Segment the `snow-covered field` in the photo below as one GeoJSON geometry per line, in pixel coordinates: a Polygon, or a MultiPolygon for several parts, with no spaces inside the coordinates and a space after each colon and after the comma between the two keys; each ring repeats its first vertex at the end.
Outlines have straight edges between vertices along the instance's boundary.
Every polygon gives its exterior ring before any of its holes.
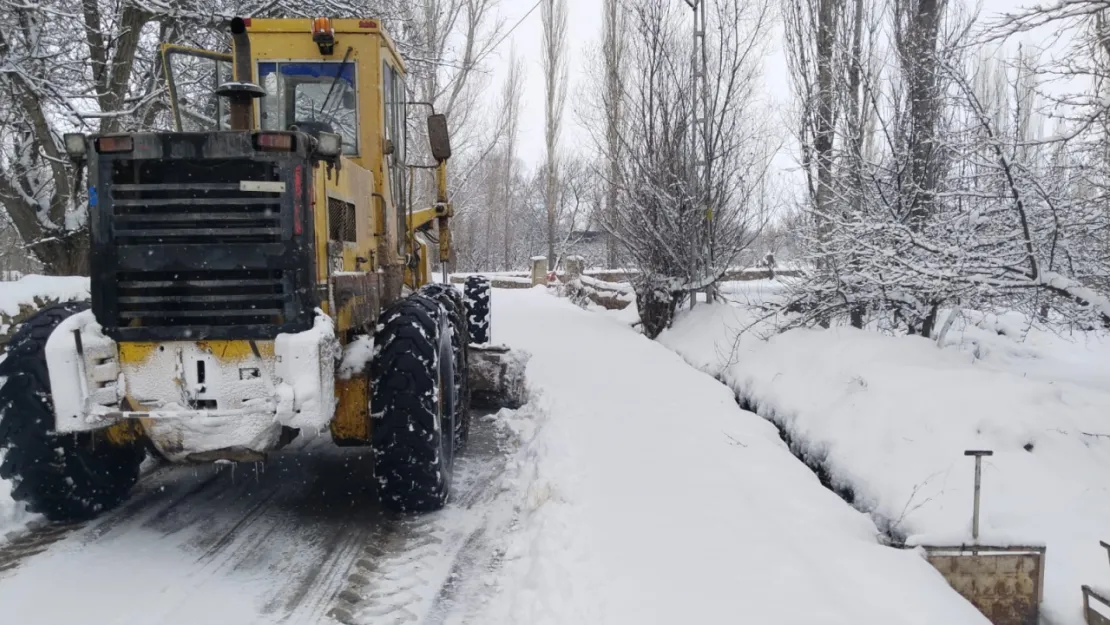
{"type": "Polygon", "coordinates": [[[848,328],[791,331],[764,342],[754,335],[735,336],[754,319],[742,304],[775,293],[777,285],[764,281],[726,291],[739,305],[700,306],[685,313],[660,340],[698,367],[725,380],[761,414],[785,427],[813,458],[826,467],[839,487],[850,488],[858,508],[871,512],[882,530],[911,544],[958,544],[971,541],[973,461],[962,453],[967,449],[992,449],[995,456],[984,459],[981,542],[985,544],[1047,544],[1044,618],[1055,625],[1082,624],[1080,584],[1110,586],[1110,567],[1098,541],[1110,539],[1110,342],[1093,335],[1060,336],[1027,327],[1020,316],[965,313],[947,334],[944,349],[920,337],[893,337],[848,328]]]}

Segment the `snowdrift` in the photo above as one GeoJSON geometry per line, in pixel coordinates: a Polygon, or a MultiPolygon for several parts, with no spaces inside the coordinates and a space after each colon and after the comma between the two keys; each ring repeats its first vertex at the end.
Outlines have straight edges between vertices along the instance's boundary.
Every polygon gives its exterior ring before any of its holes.
{"type": "Polygon", "coordinates": [[[1020,316],[966,313],[947,335],[944,349],[921,337],[895,337],[847,328],[791,331],[764,341],[748,333],[737,339],[737,330],[750,324],[754,316],[743,308],[721,304],[688,310],[660,340],[695,366],[726,381],[754,409],[783,428],[809,461],[824,467],[837,489],[850,495],[856,508],[868,512],[891,540],[915,544],[955,544],[970,542],[974,460],[963,455],[964,449],[992,449],[995,456],[984,459],[981,542],[993,544],[1047,544],[1046,586],[1042,613],[1054,624],[1082,624],[1080,584],[1108,585],[1110,570],[1098,540],[1110,539],[1110,345],[1091,336],[1062,337],[1024,327],[1020,316]]]}

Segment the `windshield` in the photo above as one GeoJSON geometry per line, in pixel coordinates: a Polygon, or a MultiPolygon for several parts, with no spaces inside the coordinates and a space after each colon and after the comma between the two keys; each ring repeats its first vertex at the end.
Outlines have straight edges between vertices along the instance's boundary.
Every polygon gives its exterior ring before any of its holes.
{"type": "Polygon", "coordinates": [[[305,129],[314,128],[333,132],[343,137],[343,153],[350,155],[358,155],[358,114],[355,78],[358,65],[354,62],[303,62],[259,63],[259,77],[266,94],[261,103],[261,125],[264,130],[288,130],[295,125],[305,129]]]}

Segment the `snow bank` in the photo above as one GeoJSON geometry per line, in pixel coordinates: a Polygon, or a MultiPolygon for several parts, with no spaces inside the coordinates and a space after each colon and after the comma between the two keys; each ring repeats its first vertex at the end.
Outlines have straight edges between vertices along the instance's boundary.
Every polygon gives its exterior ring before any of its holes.
{"type": "Polygon", "coordinates": [[[765,342],[749,334],[736,341],[736,329],[749,325],[753,313],[736,307],[714,304],[687,312],[659,339],[696,366],[726,380],[762,414],[783,426],[807,454],[828,469],[835,484],[854,493],[856,507],[871,512],[882,530],[911,544],[957,544],[971,541],[973,460],[962,455],[965,449],[991,449],[995,456],[984,459],[981,541],[987,544],[1047,544],[1046,585],[1042,612],[1053,624],[1082,624],[1080,585],[1110,582],[1110,569],[1098,540],[1110,538],[1110,487],[1110,345],[1077,336],[1075,343],[1041,331],[1031,331],[1017,316],[968,314],[947,334],[945,350],[920,337],[892,337],[848,328],[790,331],[765,342]],[[1028,335],[1024,344],[1013,340],[1028,335]]]}
{"type": "Polygon", "coordinates": [[[27,275],[14,282],[0,282],[0,312],[10,315],[19,314],[20,304],[33,305],[35,297],[55,299],[59,301],[88,300],[90,295],[89,278],[77,276],[62,277],[37,275],[27,275]]]}
{"type": "Polygon", "coordinates": [[[734,623],[744,621],[766,625],[820,622],[824,624],[987,623],[917,552],[880,546],[873,522],[822,487],[814,475],[791,455],[771,423],[738,408],[730,391],[658,343],[649,341],[616,318],[583,310],[538,288],[525,291],[494,290],[495,332],[508,344],[533,354],[527,372],[533,400],[518,413],[528,452],[521,459],[517,523],[499,541],[504,554],[495,594],[474,622],[516,624],[734,623]]]}

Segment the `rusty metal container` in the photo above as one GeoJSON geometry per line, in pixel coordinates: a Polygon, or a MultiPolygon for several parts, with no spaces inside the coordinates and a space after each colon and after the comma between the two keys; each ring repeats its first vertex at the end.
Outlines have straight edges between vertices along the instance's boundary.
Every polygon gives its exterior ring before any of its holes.
{"type": "Polygon", "coordinates": [[[942,574],[951,586],[977,608],[995,625],[1038,625],[1039,603],[1043,598],[1045,559],[1045,546],[1016,546],[963,545],[954,547],[934,546],[925,547],[928,561],[942,574]]]}
{"type": "Polygon", "coordinates": [[[928,560],[945,578],[952,587],[979,610],[995,625],[1038,625],[1040,604],[1043,599],[1046,548],[1042,546],[997,546],[978,544],[979,529],[982,457],[994,455],[992,451],[968,450],[965,455],[975,457],[975,474],[972,531],[973,543],[969,545],[949,546],[924,546],[928,560]]]}

